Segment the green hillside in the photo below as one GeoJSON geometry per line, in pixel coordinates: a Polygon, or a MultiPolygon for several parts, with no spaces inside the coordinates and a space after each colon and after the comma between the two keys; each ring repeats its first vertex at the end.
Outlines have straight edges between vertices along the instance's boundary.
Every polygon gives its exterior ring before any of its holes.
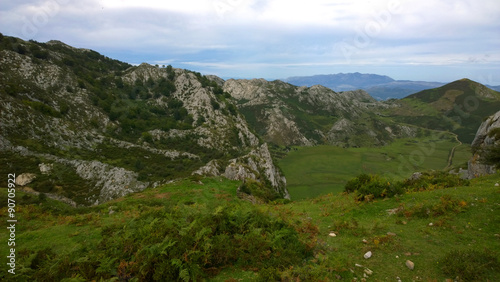
{"type": "MultiPolygon", "coordinates": [[[[16,192],[16,277],[7,272],[6,258],[2,255],[0,277],[4,281],[192,281],[204,279],[211,281],[243,280],[248,281],[291,280],[312,281],[362,278],[366,275],[371,280],[437,280],[454,279],[492,281],[499,280],[500,236],[499,188],[494,186],[500,179],[498,174],[474,180],[467,186],[408,193],[398,197],[368,202],[355,202],[353,194],[329,194],[321,197],[284,204],[277,203],[255,205],[237,198],[235,193],[238,182],[220,178],[188,179],[130,195],[105,204],[86,208],[73,208],[43,197],[16,192]],[[408,259],[415,264],[411,271],[405,264],[408,259]],[[362,257],[369,251],[373,254],[369,260],[362,257]]],[[[7,189],[0,189],[1,213],[7,215],[7,189]]],[[[9,233],[1,232],[0,241],[7,242],[9,233]]],[[[3,255],[8,253],[7,244],[1,244],[0,251],[3,255]]]]}
{"type": "Polygon", "coordinates": [[[460,141],[470,144],[473,140],[478,127],[485,118],[497,112],[500,108],[500,93],[468,79],[462,79],[437,88],[422,91],[400,100],[393,100],[393,103],[398,106],[384,112],[396,121],[436,130],[450,131],[458,135],[460,141]]]}

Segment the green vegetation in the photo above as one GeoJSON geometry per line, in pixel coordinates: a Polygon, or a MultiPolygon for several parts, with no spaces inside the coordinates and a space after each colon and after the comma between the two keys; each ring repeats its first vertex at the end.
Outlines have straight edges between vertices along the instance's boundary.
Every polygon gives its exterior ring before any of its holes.
{"type": "MultiPolygon", "coordinates": [[[[384,147],[366,148],[342,148],[330,146],[300,147],[293,148],[287,156],[280,160],[279,164],[287,178],[287,187],[293,200],[311,198],[330,193],[341,192],[347,182],[353,177],[362,173],[371,174],[379,174],[384,177],[396,180],[402,180],[409,177],[412,173],[431,169],[440,171],[447,167],[449,154],[453,147],[459,145],[452,135],[447,133],[438,134],[434,136],[412,139],[400,139],[384,147]]],[[[466,145],[462,145],[456,150],[452,160],[452,166],[448,169],[464,166],[471,154],[466,145]]]]}
{"type": "Polygon", "coordinates": [[[445,274],[450,275],[456,275],[460,281],[478,281],[487,279],[489,275],[500,272],[500,264],[498,258],[485,251],[472,250],[454,250],[448,253],[441,261],[442,269],[445,274]]]}
{"type": "MultiPolygon", "coordinates": [[[[310,236],[308,227],[299,221],[289,221],[277,216],[272,216],[255,206],[237,199],[235,193],[238,182],[219,179],[204,179],[203,183],[187,179],[170,185],[136,194],[97,207],[73,209],[48,199],[41,200],[20,192],[16,216],[26,223],[17,229],[18,265],[16,278],[22,280],[59,280],[70,277],[88,280],[117,278],[123,280],[133,278],[139,281],[172,281],[179,280],[188,281],[212,277],[230,266],[256,272],[265,270],[262,275],[268,277],[270,269],[278,273],[312,256],[313,245],[308,242],[310,236]],[[45,243],[37,241],[43,236],[45,243]]],[[[6,189],[1,189],[2,209],[6,209],[7,197],[6,189]]],[[[10,278],[5,270],[0,277],[10,278]]],[[[0,238],[6,235],[2,231],[0,238]]]]}
{"type": "Polygon", "coordinates": [[[404,193],[409,192],[432,190],[460,186],[469,186],[469,181],[461,178],[461,176],[441,171],[434,171],[432,172],[428,172],[420,173],[402,181],[396,181],[375,175],[362,174],[348,181],[344,188],[344,192],[349,193],[355,193],[355,200],[368,202],[374,199],[391,197],[404,194],[404,193]]]}
{"type": "Polygon", "coordinates": [[[500,92],[494,91],[468,79],[462,79],[438,88],[423,91],[409,96],[395,102],[399,106],[388,109],[385,114],[396,121],[411,124],[425,128],[436,130],[450,131],[457,134],[459,139],[465,143],[472,143],[478,128],[484,118],[497,112],[500,107],[500,92]]]}
{"type": "Polygon", "coordinates": [[[391,197],[404,194],[405,190],[401,182],[391,183],[391,180],[383,178],[377,175],[372,175],[362,174],[357,177],[349,180],[345,186],[344,191],[347,193],[355,192],[355,201],[372,201],[373,199],[391,197]]]}
{"type": "MultiPolygon", "coordinates": [[[[499,174],[472,180],[470,186],[461,186],[407,193],[394,198],[374,199],[370,202],[355,202],[355,194],[329,194],[317,198],[282,204],[274,203],[255,205],[236,198],[236,188],[240,183],[219,178],[186,179],[154,189],[150,189],[98,206],[82,208],[72,208],[59,202],[18,192],[16,214],[19,224],[16,230],[16,280],[30,280],[113,281],[119,280],[140,281],[162,280],[185,281],[205,279],[211,281],[242,280],[249,281],[289,280],[311,281],[362,278],[368,271],[370,279],[375,281],[396,279],[409,280],[450,279],[494,281],[500,278],[498,263],[500,257],[499,222],[498,204],[500,195],[494,184],[500,181],[499,174]],[[409,270],[404,264],[407,259],[415,263],[415,270],[409,270]],[[370,250],[374,255],[366,261],[362,255],[370,250]]],[[[6,213],[7,189],[0,189],[1,213],[6,213]]],[[[5,263],[0,266],[0,278],[7,282],[10,277],[5,263]]],[[[6,241],[8,234],[2,231],[0,240],[6,241]]],[[[0,252],[5,253],[8,247],[4,243],[0,248],[0,252]]]]}
{"type": "Polygon", "coordinates": [[[248,179],[243,182],[239,188],[240,191],[246,194],[255,196],[256,197],[262,200],[267,201],[271,201],[276,200],[280,198],[282,198],[279,194],[272,190],[267,188],[262,182],[259,182],[252,179],[248,179]]]}

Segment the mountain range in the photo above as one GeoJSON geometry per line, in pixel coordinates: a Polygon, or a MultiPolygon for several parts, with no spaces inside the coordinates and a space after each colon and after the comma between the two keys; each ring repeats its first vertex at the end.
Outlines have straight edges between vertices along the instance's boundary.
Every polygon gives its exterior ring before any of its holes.
{"type": "MultiPolygon", "coordinates": [[[[393,98],[403,98],[407,96],[423,90],[439,87],[447,83],[437,82],[416,81],[406,80],[396,80],[387,76],[375,74],[364,74],[358,72],[354,73],[345,73],[321,75],[288,77],[282,81],[298,86],[305,86],[322,85],[336,91],[345,91],[362,89],[366,91],[373,97],[379,100],[385,100],[393,98]]],[[[487,86],[497,91],[500,91],[500,86],[487,86]]]]}
{"type": "MultiPolygon", "coordinates": [[[[500,93],[475,82],[465,79],[436,88],[419,92],[403,99],[379,101],[363,90],[349,90],[338,92],[322,85],[298,86],[282,81],[224,79],[187,70],[146,64],[135,66],[106,57],[92,50],[75,48],[58,41],[43,43],[0,35],[0,159],[4,165],[0,169],[3,174],[14,173],[26,176],[30,188],[53,197],[63,198],[77,205],[94,205],[181,178],[191,178],[195,183],[200,175],[221,176],[242,182],[242,191],[266,199],[289,198],[285,177],[274,160],[278,148],[324,144],[345,147],[383,146],[399,138],[409,138],[428,135],[437,130],[454,132],[462,142],[470,143],[482,120],[500,109],[500,93]]],[[[396,82],[387,77],[377,76],[369,83],[390,84],[396,82]]],[[[364,75],[356,74],[360,84],[364,75]]]]}

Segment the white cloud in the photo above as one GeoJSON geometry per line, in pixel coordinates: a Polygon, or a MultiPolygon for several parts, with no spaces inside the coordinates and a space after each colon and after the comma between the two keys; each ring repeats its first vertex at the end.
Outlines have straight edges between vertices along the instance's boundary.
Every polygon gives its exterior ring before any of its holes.
{"type": "Polygon", "coordinates": [[[10,0],[0,6],[0,25],[4,34],[42,41],[58,39],[79,47],[92,48],[112,57],[115,53],[122,59],[136,63],[145,60],[156,62],[166,61],[211,71],[226,70],[258,77],[264,72],[277,77],[287,77],[286,71],[293,71],[296,76],[301,69],[320,72],[330,68],[359,68],[387,64],[406,66],[410,64],[419,66],[458,65],[464,68],[473,64],[485,67],[497,66],[500,56],[498,31],[500,27],[500,5],[497,0],[461,0],[457,1],[447,0],[414,1],[404,0],[374,0],[370,1],[332,0],[289,1],[281,0],[185,0],[181,1],[85,0],[79,1],[57,0],[10,0]],[[350,61],[336,47],[341,43],[349,44],[353,47],[350,61]],[[32,32],[25,32],[29,24],[32,32]]]}

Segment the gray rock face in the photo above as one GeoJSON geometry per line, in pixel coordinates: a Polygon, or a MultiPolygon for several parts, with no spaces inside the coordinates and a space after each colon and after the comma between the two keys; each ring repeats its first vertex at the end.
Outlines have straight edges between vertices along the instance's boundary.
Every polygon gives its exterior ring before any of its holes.
{"type": "Polygon", "coordinates": [[[499,135],[494,132],[500,130],[500,111],[495,114],[482,123],[477,132],[474,140],[472,144],[472,148],[474,153],[472,157],[468,163],[468,178],[473,178],[481,176],[495,173],[496,169],[493,165],[486,164],[483,162],[484,158],[484,150],[494,146],[500,146],[500,140],[499,135]]]}
{"type": "Polygon", "coordinates": [[[96,161],[84,161],[74,160],[67,163],[75,168],[77,174],[84,179],[95,182],[95,186],[100,192],[97,199],[92,199],[96,205],[128,194],[134,192],[141,191],[148,187],[149,183],[143,182],[137,180],[138,174],[135,172],[130,171],[123,168],[115,167],[96,161]]]}
{"type": "Polygon", "coordinates": [[[274,164],[270,153],[267,144],[264,144],[253,150],[248,154],[239,158],[230,160],[229,164],[226,168],[223,175],[228,179],[237,180],[253,179],[256,180],[263,178],[267,179],[271,184],[275,191],[286,199],[290,199],[290,196],[286,187],[286,179],[274,164]]]}
{"type": "Polygon", "coordinates": [[[231,159],[225,168],[221,167],[220,162],[213,160],[191,174],[195,174],[193,175],[223,176],[229,179],[244,181],[247,179],[251,179],[259,181],[263,179],[271,184],[272,188],[286,199],[290,199],[290,196],[286,187],[286,179],[278,168],[274,164],[270,153],[267,144],[265,143],[254,149],[247,154],[238,158],[231,159]]]}
{"type": "Polygon", "coordinates": [[[383,145],[396,138],[411,137],[416,134],[416,129],[382,121],[370,114],[375,109],[384,109],[389,105],[377,101],[363,90],[349,91],[339,93],[317,84],[311,87],[299,87],[280,81],[267,81],[263,79],[243,80],[230,80],[224,82],[224,90],[232,95],[238,102],[238,106],[245,115],[250,124],[266,141],[285,146],[295,145],[310,146],[318,144],[326,144],[344,146],[383,145]]]}
{"type": "Polygon", "coordinates": [[[209,162],[204,166],[200,168],[192,173],[194,175],[216,176],[220,176],[220,166],[216,160],[212,160],[209,162]]]}
{"type": "MultiPolygon", "coordinates": [[[[0,50],[0,88],[8,90],[0,92],[0,152],[8,154],[30,157],[38,169],[25,172],[55,178],[63,172],[70,184],[77,181],[79,186],[68,191],[63,183],[57,193],[71,197],[80,204],[97,204],[160,184],[189,173],[213,176],[226,174],[233,179],[258,178],[286,196],[285,180],[273,163],[267,147],[249,127],[247,122],[237,109],[235,99],[220,91],[225,81],[215,76],[203,77],[196,73],[181,69],[163,68],[146,64],[134,66],[108,61],[94,52],[87,59],[90,65],[99,65],[99,71],[79,65],[85,70],[85,77],[70,62],[78,59],[56,49],[48,49],[49,56],[45,59],[37,59],[29,52],[21,54],[12,50],[0,50]],[[139,111],[144,122],[156,121],[158,126],[139,126],[134,137],[128,136],[127,129],[136,127],[139,111]],[[232,155],[231,167],[245,167],[234,171],[225,167],[217,157],[232,155]],[[158,85],[169,82],[168,91],[158,85]],[[130,96],[128,90],[145,95],[130,96]],[[198,169],[202,159],[208,164],[198,169]],[[162,115],[167,115],[172,121],[165,121],[162,115]],[[130,128],[126,124],[128,120],[132,121],[130,128]],[[152,172],[151,167],[159,167],[152,172]],[[131,110],[138,111],[131,115],[131,110]]],[[[89,56],[89,50],[74,48],[53,40],[46,45],[40,45],[41,50],[56,45],[76,55],[89,56]]],[[[247,89],[243,82],[242,91],[233,93],[242,97],[259,87],[247,89]]],[[[17,39],[28,51],[31,43],[17,39]]],[[[298,131],[291,122],[290,129],[298,131]]]]}

